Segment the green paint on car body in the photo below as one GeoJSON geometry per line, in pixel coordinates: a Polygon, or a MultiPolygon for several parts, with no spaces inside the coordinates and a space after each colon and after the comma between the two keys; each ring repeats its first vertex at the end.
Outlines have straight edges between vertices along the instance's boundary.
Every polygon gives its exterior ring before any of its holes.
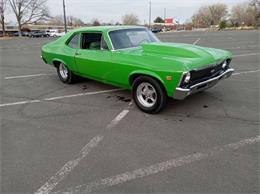
{"type": "Polygon", "coordinates": [[[101,27],[90,27],[78,29],[70,32],[64,36],[42,47],[42,56],[47,63],[51,65],[55,65],[55,62],[63,62],[74,74],[92,79],[127,89],[131,89],[131,85],[134,78],[139,75],[145,75],[153,77],[161,83],[164,87],[168,96],[172,97],[176,90],[179,86],[184,74],[193,70],[200,69],[212,64],[216,64],[225,60],[232,58],[232,54],[227,51],[218,49],[210,48],[187,44],[175,43],[168,43],[158,42],[141,44],[137,47],[115,50],[110,38],[109,33],[114,31],[128,29],[144,29],[146,28],[135,26],[105,26],[101,27]],[[79,41],[77,49],[69,47],[67,44],[68,40],[75,35],[83,33],[102,33],[103,36],[108,46],[109,50],[91,50],[81,49],[79,41]],[[166,80],[167,76],[171,76],[173,80],[166,80]],[[80,56],[76,54],[80,52],[80,56]]]}

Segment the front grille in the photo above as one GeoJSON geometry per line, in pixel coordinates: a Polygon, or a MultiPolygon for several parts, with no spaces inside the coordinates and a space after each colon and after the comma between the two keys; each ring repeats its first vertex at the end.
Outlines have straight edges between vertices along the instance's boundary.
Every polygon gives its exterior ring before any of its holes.
{"type": "Polygon", "coordinates": [[[222,67],[222,66],[224,62],[218,64],[217,65],[213,65],[204,69],[191,71],[191,78],[190,85],[193,85],[198,83],[201,82],[205,81],[211,78],[215,77],[219,75],[224,71],[222,67]]]}
{"type": "Polygon", "coordinates": [[[190,72],[191,74],[191,78],[189,83],[184,83],[186,75],[184,75],[181,82],[180,87],[185,88],[189,88],[189,87],[205,81],[218,76],[224,72],[225,71],[229,69],[231,61],[231,59],[227,59],[227,64],[226,68],[224,68],[222,67],[225,61],[222,62],[218,64],[209,66],[203,69],[198,70],[194,70],[190,72]]]}

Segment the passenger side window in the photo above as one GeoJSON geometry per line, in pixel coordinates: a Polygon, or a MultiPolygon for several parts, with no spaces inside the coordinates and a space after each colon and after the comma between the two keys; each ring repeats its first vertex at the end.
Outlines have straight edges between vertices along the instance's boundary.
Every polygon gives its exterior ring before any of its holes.
{"type": "Polygon", "coordinates": [[[79,34],[75,34],[77,35],[73,35],[75,36],[69,41],[68,46],[72,47],[70,48],[75,48],[76,49],[80,47],[78,46],[80,35],[79,34]]]}
{"type": "Polygon", "coordinates": [[[81,45],[82,49],[91,50],[101,50],[101,44],[102,34],[100,33],[84,33],[82,37],[82,43],[81,45]]]}

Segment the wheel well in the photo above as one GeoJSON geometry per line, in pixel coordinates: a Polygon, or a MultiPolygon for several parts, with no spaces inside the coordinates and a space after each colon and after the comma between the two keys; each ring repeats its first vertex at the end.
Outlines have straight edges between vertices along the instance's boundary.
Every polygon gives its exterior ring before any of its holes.
{"type": "Polygon", "coordinates": [[[165,91],[166,92],[165,86],[164,85],[160,80],[153,76],[144,74],[134,74],[130,76],[129,80],[130,86],[132,86],[134,82],[135,79],[141,76],[145,76],[150,77],[157,81],[163,88],[165,91]]]}
{"type": "Polygon", "coordinates": [[[53,62],[54,67],[56,67],[56,68],[61,64],[59,63],[63,63],[61,62],[56,60],[54,61],[53,62]]]}

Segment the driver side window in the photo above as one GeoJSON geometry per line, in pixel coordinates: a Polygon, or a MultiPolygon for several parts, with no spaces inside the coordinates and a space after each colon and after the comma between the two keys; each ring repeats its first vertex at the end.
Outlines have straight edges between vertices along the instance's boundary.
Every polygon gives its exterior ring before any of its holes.
{"type": "Polygon", "coordinates": [[[83,33],[82,36],[82,43],[81,45],[82,49],[89,50],[101,50],[101,42],[102,34],[100,33],[83,33]]]}
{"type": "Polygon", "coordinates": [[[82,36],[81,48],[85,50],[109,50],[108,46],[103,36],[102,37],[102,33],[83,33],[82,36]]]}

